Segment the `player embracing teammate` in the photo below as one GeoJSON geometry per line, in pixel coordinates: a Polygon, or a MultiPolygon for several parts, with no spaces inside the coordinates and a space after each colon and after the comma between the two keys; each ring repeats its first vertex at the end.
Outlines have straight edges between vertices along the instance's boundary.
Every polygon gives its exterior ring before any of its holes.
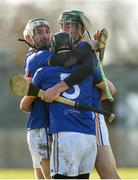
{"type": "MultiPolygon", "coordinates": [[[[70,38],[74,45],[70,54],[68,53],[54,55],[58,52],[50,50],[50,29],[48,23],[41,19],[36,19],[29,22],[26,28],[26,36],[24,32],[24,38],[33,49],[28,53],[25,68],[25,77],[37,87],[46,90],[42,100],[28,96],[23,98],[20,106],[23,111],[31,111],[28,123],[28,143],[32,158],[36,174],[36,178],[40,179],[45,178],[50,178],[49,171],[49,160],[50,149],[48,137],[52,137],[52,148],[50,161],[51,165],[51,176],[56,179],[65,179],[69,178],[84,179],[88,179],[96,160],[96,167],[101,179],[117,179],[119,178],[116,172],[116,168],[108,137],[108,133],[104,118],[104,117],[99,114],[92,113],[87,111],[81,111],[77,110],[73,107],[59,103],[53,102],[56,97],[60,95],[67,98],[86,104],[95,106],[97,108],[101,108],[100,102],[101,92],[102,90],[104,93],[104,88],[101,75],[97,66],[95,52],[91,48],[88,42],[84,38],[86,28],[82,21],[81,17],[83,13],[79,11],[67,11],[62,13],[59,19],[60,31],[65,31],[70,34],[70,38]],[[80,58],[78,52],[82,51],[85,51],[80,58]],[[75,60],[72,60],[71,53],[74,53],[75,60]],[[61,64],[59,58],[63,60],[61,64]],[[96,144],[96,139],[98,140],[96,144]]],[[[111,92],[114,93],[115,89],[113,85],[109,82],[111,92]]]]}

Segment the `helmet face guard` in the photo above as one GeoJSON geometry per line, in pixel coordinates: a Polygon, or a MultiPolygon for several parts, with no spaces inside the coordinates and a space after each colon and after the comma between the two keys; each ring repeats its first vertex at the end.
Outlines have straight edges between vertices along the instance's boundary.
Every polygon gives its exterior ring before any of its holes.
{"type": "Polygon", "coordinates": [[[60,23],[61,25],[61,22],[63,27],[64,27],[64,23],[76,24],[78,31],[78,35],[79,37],[83,37],[84,33],[86,29],[84,22],[82,19],[83,16],[85,16],[83,12],[75,10],[70,10],[72,11],[64,11],[60,16],[58,20],[60,23]]]}
{"type": "Polygon", "coordinates": [[[91,30],[92,25],[91,24],[89,20],[85,15],[83,12],[75,10],[70,10],[72,11],[65,11],[61,14],[59,18],[59,22],[63,22],[61,23],[66,22],[74,23],[78,24],[78,29],[80,36],[83,36],[85,32],[85,30],[88,34],[89,37],[89,33],[91,30]],[[79,28],[82,27],[84,28],[79,28]]]}
{"type": "Polygon", "coordinates": [[[50,38],[51,34],[50,31],[50,27],[47,21],[43,19],[32,19],[34,20],[30,20],[27,24],[23,33],[24,37],[25,40],[32,45],[38,49],[48,45],[50,42],[50,38]]]}

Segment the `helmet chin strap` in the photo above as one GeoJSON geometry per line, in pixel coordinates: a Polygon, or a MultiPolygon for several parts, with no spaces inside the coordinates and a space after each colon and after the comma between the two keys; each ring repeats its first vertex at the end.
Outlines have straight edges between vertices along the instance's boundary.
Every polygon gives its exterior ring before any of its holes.
{"type": "Polygon", "coordinates": [[[25,40],[26,39],[20,39],[19,37],[18,41],[25,42],[29,47],[37,49],[38,48],[34,45],[32,45],[25,40]]]}
{"type": "Polygon", "coordinates": [[[77,26],[78,30],[77,39],[74,40],[75,45],[76,44],[80,41],[83,36],[84,32],[83,34],[81,30],[81,25],[79,23],[77,26]]]}
{"type": "Polygon", "coordinates": [[[76,44],[80,41],[82,37],[80,36],[76,41],[75,39],[74,44],[76,44]]]}

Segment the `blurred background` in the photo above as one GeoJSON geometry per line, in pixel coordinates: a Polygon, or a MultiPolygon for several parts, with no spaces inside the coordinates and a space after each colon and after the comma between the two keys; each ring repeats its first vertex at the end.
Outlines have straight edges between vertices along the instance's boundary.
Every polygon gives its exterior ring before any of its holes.
{"type": "Polygon", "coordinates": [[[92,24],[92,29],[93,33],[97,30],[106,27],[109,33],[109,36],[105,53],[104,62],[104,66],[107,77],[114,83],[117,89],[114,103],[104,102],[103,105],[105,109],[110,110],[116,113],[116,117],[113,123],[108,125],[111,143],[118,167],[138,167],[138,106],[138,38],[137,34],[138,30],[138,2],[135,0],[88,0],[44,0],[0,0],[0,85],[0,163],[0,168],[27,168],[32,167],[32,163],[26,141],[26,127],[28,114],[20,111],[19,106],[21,98],[13,95],[10,91],[8,83],[10,77],[18,72],[23,73],[24,62],[28,48],[24,43],[18,41],[18,38],[22,38],[22,33],[28,20],[34,18],[46,18],[50,24],[53,32],[57,32],[58,30],[57,20],[60,13],[64,10],[74,9],[84,11],[92,24]]]}

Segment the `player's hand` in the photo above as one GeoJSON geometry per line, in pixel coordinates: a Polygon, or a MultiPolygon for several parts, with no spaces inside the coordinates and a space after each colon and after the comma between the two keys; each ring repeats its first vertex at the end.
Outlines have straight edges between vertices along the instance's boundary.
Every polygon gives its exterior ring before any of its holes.
{"type": "Polygon", "coordinates": [[[50,103],[54,101],[60,94],[69,88],[67,84],[63,81],[60,82],[54,86],[50,88],[47,89],[44,94],[42,98],[41,96],[41,100],[43,100],[48,103],[50,103]]]}
{"type": "Polygon", "coordinates": [[[25,78],[30,84],[32,82],[32,78],[30,77],[25,77],[25,78]]]}
{"type": "Polygon", "coordinates": [[[46,101],[44,102],[50,103],[54,101],[59,95],[61,93],[59,93],[57,88],[54,86],[52,87],[47,89],[44,94],[41,98],[41,100],[46,101]]]}
{"type": "Polygon", "coordinates": [[[98,41],[96,40],[92,40],[92,45],[91,43],[92,49],[93,50],[97,52],[99,51],[98,46],[98,41]]]}
{"type": "Polygon", "coordinates": [[[94,40],[98,40],[97,41],[99,40],[100,33],[99,29],[98,31],[96,31],[93,35],[94,40]]]}
{"type": "Polygon", "coordinates": [[[99,29],[98,31],[96,31],[93,35],[93,37],[94,41],[93,39],[92,49],[96,52],[98,52],[99,51],[98,44],[99,37],[100,33],[99,29]]]}

